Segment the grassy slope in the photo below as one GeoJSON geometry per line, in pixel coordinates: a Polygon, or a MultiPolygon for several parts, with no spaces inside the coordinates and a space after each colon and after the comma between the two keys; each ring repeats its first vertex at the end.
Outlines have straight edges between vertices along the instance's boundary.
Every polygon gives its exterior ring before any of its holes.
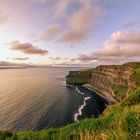
{"type": "Polygon", "coordinates": [[[127,90],[127,86],[121,86],[119,85],[115,86],[117,85],[112,85],[112,89],[117,97],[117,99],[120,99],[121,100],[125,98],[127,90]]]}
{"type": "Polygon", "coordinates": [[[133,78],[137,83],[138,86],[140,86],[140,68],[136,68],[135,70],[135,74],[134,74],[133,78]]]}
{"type": "Polygon", "coordinates": [[[135,73],[133,76],[133,81],[134,79],[137,83],[137,87],[136,89],[132,89],[127,98],[123,99],[122,102],[117,104],[108,106],[100,117],[96,119],[87,119],[80,121],[80,122],[69,125],[62,128],[54,129],[44,130],[37,132],[30,131],[22,132],[15,132],[1,131],[0,134],[0,140],[107,140],[105,139],[112,140],[139,140],[140,136],[140,82],[139,84],[140,78],[140,66],[135,68],[135,73]]]}

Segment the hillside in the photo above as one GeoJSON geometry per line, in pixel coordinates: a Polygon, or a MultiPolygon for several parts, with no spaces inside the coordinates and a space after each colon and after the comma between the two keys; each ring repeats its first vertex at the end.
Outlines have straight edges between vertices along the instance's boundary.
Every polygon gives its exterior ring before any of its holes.
{"type": "MultiPolygon", "coordinates": [[[[100,66],[93,70],[90,74],[88,78],[84,81],[84,74],[80,72],[70,72],[69,76],[67,76],[67,84],[87,84],[84,86],[89,86],[91,89],[96,91],[107,99],[110,103],[100,116],[99,118],[95,119],[86,119],[79,122],[74,123],[61,128],[44,130],[36,132],[32,131],[21,132],[17,132],[1,131],[0,134],[0,140],[139,140],[140,136],[140,63],[129,63],[122,65],[104,66],[100,66]],[[80,83],[79,81],[80,77],[83,81],[80,83]],[[70,79],[74,79],[73,81],[70,79]],[[110,102],[115,101],[117,102],[110,102]]],[[[85,71],[83,72],[87,73],[90,71],[85,71]]]]}

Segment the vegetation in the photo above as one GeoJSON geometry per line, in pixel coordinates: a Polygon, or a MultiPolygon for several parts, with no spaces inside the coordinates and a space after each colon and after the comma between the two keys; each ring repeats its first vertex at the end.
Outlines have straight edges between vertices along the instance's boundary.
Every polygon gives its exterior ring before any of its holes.
{"type": "Polygon", "coordinates": [[[140,68],[140,62],[129,62],[122,65],[128,65],[132,66],[136,68],[140,68]]]}
{"type": "Polygon", "coordinates": [[[66,83],[69,84],[75,84],[80,85],[89,83],[91,79],[92,75],[93,69],[86,69],[85,70],[75,71],[77,72],[73,71],[72,71],[68,74],[70,75],[67,75],[66,79],[67,77],[66,83]]]}
{"type": "Polygon", "coordinates": [[[135,69],[135,74],[133,76],[133,80],[135,80],[137,85],[140,86],[140,67],[135,69]]]}
{"type": "Polygon", "coordinates": [[[127,89],[127,87],[126,86],[114,85],[113,84],[112,89],[114,92],[117,98],[120,100],[124,99],[126,95],[127,89]]]}

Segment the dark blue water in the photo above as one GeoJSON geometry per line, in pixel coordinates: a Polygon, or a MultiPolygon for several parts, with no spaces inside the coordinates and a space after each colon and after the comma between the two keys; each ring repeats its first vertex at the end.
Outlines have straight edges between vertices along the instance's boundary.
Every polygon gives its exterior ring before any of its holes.
{"type": "Polygon", "coordinates": [[[91,97],[89,99],[85,101],[86,105],[82,110],[82,115],[78,116],[79,121],[80,120],[86,118],[97,118],[103,111],[106,107],[106,106],[108,103],[105,99],[99,96],[99,95],[92,91],[86,88],[81,86],[77,86],[80,92],[84,94],[80,96],[84,97],[83,98],[91,97]]]}
{"type": "MultiPolygon", "coordinates": [[[[81,95],[73,88],[67,88],[65,85],[65,76],[68,74],[69,70],[77,70],[80,68],[30,68],[28,69],[10,69],[0,70],[0,125],[0,129],[24,130],[28,130],[32,129],[35,130],[39,130],[45,128],[49,128],[60,127],[72,123],[74,119],[74,115],[78,109],[81,104],[83,104],[83,95],[81,95]]],[[[87,96],[92,96],[92,99],[87,101],[87,106],[83,109],[82,114],[78,119],[89,117],[93,117],[91,116],[97,117],[100,112],[99,111],[96,101],[94,101],[93,94],[86,91],[87,96]]],[[[84,89],[79,89],[82,90],[84,89]]]]}

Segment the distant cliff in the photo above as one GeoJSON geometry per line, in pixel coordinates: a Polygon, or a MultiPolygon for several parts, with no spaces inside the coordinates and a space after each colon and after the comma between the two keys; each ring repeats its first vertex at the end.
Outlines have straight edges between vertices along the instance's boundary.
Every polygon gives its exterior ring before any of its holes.
{"type": "Polygon", "coordinates": [[[73,85],[80,85],[89,83],[92,77],[93,69],[84,69],[86,70],[74,71],[70,71],[68,75],[66,77],[66,84],[73,85]]]}
{"type": "Polygon", "coordinates": [[[127,96],[131,90],[132,89],[136,87],[139,81],[138,81],[139,71],[140,67],[140,63],[125,63],[127,64],[119,65],[105,65],[99,66],[93,70],[91,71],[90,69],[90,74],[85,71],[85,73],[80,74],[80,71],[74,72],[70,72],[68,76],[67,75],[67,79],[66,83],[69,84],[81,84],[81,85],[85,84],[84,86],[91,89],[95,91],[108,100],[108,102],[113,103],[115,103],[121,100],[127,96]],[[91,73],[92,71],[92,75],[91,73]],[[74,79],[76,80],[73,80],[74,79]]]}

